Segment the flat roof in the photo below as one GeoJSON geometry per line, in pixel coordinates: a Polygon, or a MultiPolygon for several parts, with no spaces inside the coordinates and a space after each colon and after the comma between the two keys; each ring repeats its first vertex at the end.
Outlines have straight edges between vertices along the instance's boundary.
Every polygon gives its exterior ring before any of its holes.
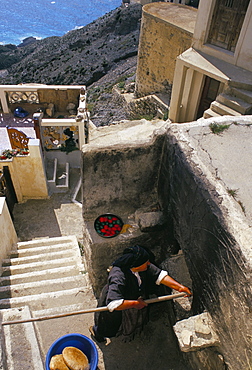
{"type": "Polygon", "coordinates": [[[185,30],[193,34],[195,26],[197,14],[197,9],[189,6],[178,4],[162,2],[156,2],[154,3],[150,3],[143,6],[143,11],[168,23],[172,24],[177,27],[185,30]]]}

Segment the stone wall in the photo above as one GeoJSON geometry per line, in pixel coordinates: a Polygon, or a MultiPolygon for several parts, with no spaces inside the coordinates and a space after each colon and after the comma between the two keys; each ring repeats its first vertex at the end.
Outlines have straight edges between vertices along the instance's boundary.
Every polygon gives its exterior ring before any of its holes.
{"type": "Polygon", "coordinates": [[[78,102],[80,93],[79,89],[61,89],[56,90],[55,88],[51,89],[38,89],[39,102],[43,105],[44,104],[53,103],[55,108],[54,107],[55,111],[60,112],[66,112],[67,105],[70,103],[74,103],[76,107],[77,105],[78,107],[78,102]]]}
{"type": "MultiPolygon", "coordinates": [[[[90,220],[102,213],[112,212],[117,213],[129,214],[142,207],[157,203],[157,186],[159,163],[162,147],[159,141],[163,139],[158,137],[153,145],[146,144],[128,147],[119,145],[111,147],[107,146],[102,148],[99,146],[93,149],[89,146],[84,147],[85,153],[83,157],[83,190],[85,195],[83,201],[83,212],[85,220],[90,220]]],[[[104,138],[104,143],[109,143],[110,137],[104,138]]],[[[134,140],[134,135],[132,138],[132,145],[134,140]]]]}
{"type": "Polygon", "coordinates": [[[14,249],[14,245],[18,242],[18,239],[13,223],[7,204],[5,200],[5,197],[0,197],[0,238],[1,242],[0,253],[0,262],[1,260],[0,269],[0,273],[2,273],[2,260],[8,257],[10,250],[14,249]]]}
{"type": "Polygon", "coordinates": [[[90,143],[84,146],[82,156],[83,186],[84,243],[87,266],[95,293],[98,295],[107,278],[106,270],[113,260],[122,253],[123,249],[130,245],[141,244],[151,248],[160,262],[173,246],[169,246],[169,237],[171,230],[163,226],[157,230],[153,227],[146,228],[138,225],[143,218],[138,216],[141,214],[159,211],[157,186],[160,162],[165,134],[165,123],[161,121],[156,123],[143,120],[138,121],[127,121],[118,125],[101,127],[91,134],[90,143]],[[94,220],[103,213],[112,213],[120,217],[127,226],[124,232],[113,238],[103,238],[94,231],[94,220]]]}
{"type": "Polygon", "coordinates": [[[168,3],[153,3],[144,6],[142,15],[141,28],[138,56],[136,83],[136,95],[141,96],[148,95],[157,92],[165,93],[170,90],[173,80],[176,58],[180,54],[191,46],[193,32],[193,28],[188,30],[188,24],[196,19],[196,10],[189,7],[168,3]],[[175,19],[180,19],[182,24],[176,25],[175,19]],[[187,22],[182,20],[185,16],[190,18],[187,22]]]}
{"type": "MultiPolygon", "coordinates": [[[[251,268],[243,251],[246,245],[241,245],[227,221],[228,209],[223,206],[223,202],[215,187],[208,180],[206,173],[202,167],[192,158],[192,148],[179,140],[171,129],[167,136],[167,144],[162,161],[159,189],[161,207],[170,211],[174,224],[175,235],[184,253],[192,280],[194,294],[192,307],[194,314],[202,313],[205,309],[209,312],[213,320],[216,331],[220,339],[220,351],[228,368],[233,370],[242,369],[250,370],[252,361],[251,342],[252,323],[249,317],[252,299],[251,292],[251,268]]],[[[204,363],[204,359],[199,356],[195,355],[199,362],[204,363]]],[[[194,368],[210,369],[211,367],[198,366],[194,368]]]]}

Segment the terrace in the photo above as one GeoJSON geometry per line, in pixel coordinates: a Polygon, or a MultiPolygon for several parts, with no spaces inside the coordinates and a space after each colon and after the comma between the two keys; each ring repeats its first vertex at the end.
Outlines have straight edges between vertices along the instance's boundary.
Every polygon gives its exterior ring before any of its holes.
{"type": "Polygon", "coordinates": [[[80,168],[80,150],[83,145],[88,142],[89,114],[86,107],[86,88],[82,86],[68,86],[33,84],[21,84],[19,85],[0,85],[0,170],[8,167],[18,202],[33,198],[47,198],[51,193],[66,191],[69,185],[70,168],[80,168]],[[20,108],[22,113],[20,118],[20,108]]]}
{"type": "MultiPolygon", "coordinates": [[[[47,149],[57,149],[58,144],[63,144],[65,140],[62,136],[56,135],[60,140],[56,141],[52,134],[59,130],[54,127],[65,127],[77,126],[74,133],[78,136],[77,141],[79,148],[85,143],[84,134],[84,126],[83,122],[88,120],[88,114],[86,108],[86,97],[84,88],[83,98],[81,102],[79,101],[81,86],[68,86],[33,84],[22,84],[20,85],[0,85],[0,128],[8,126],[22,130],[30,137],[35,137],[39,138],[49,136],[49,138],[45,138],[43,145],[47,149]],[[27,117],[15,117],[14,114],[16,108],[20,107],[27,112],[27,117]],[[53,127],[53,133],[45,136],[46,128],[41,131],[36,128],[38,124],[42,127],[53,127]]],[[[8,138],[6,130],[1,130],[1,134],[0,149],[6,149],[11,147],[8,138]]]]}

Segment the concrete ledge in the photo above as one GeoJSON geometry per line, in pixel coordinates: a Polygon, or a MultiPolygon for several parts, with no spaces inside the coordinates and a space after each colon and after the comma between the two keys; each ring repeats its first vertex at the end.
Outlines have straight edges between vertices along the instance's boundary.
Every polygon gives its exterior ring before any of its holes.
{"type": "Polygon", "coordinates": [[[216,346],[220,343],[218,337],[213,328],[213,324],[210,315],[206,312],[202,313],[202,314],[190,317],[190,318],[177,322],[173,327],[178,339],[181,351],[186,352],[200,350],[200,349],[212,346],[216,346]]]}

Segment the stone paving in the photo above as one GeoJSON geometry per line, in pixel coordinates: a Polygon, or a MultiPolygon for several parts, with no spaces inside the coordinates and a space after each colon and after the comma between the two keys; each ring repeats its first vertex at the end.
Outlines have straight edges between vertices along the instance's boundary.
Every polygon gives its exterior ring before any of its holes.
{"type": "Polygon", "coordinates": [[[81,204],[73,203],[72,200],[80,175],[80,169],[72,168],[70,171],[70,187],[68,191],[64,193],[53,194],[49,199],[33,200],[34,199],[28,200],[25,203],[15,204],[13,213],[14,215],[14,225],[20,241],[27,241],[35,238],[64,236],[69,235],[75,235],[80,242],[83,237],[82,225],[83,225],[81,204]]]}

